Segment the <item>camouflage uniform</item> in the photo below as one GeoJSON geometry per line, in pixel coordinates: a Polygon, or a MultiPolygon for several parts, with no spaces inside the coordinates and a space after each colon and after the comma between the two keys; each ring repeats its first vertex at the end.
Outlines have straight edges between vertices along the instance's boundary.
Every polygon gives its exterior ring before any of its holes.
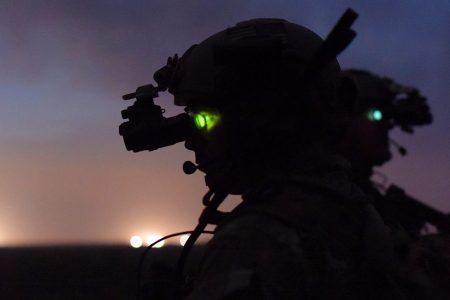
{"type": "Polygon", "coordinates": [[[245,195],[244,201],[218,229],[215,236],[209,245],[196,286],[188,299],[406,299],[397,283],[398,260],[394,250],[394,242],[390,232],[373,206],[355,185],[349,180],[348,169],[344,162],[336,160],[334,162],[316,166],[285,178],[273,179],[261,189],[245,195]]]}
{"type": "Polygon", "coordinates": [[[400,199],[392,199],[399,195],[383,194],[376,188],[376,184],[370,181],[365,181],[358,184],[366,194],[382,218],[385,224],[389,226],[392,237],[393,235],[394,246],[399,262],[399,280],[408,299],[450,299],[450,287],[448,284],[450,281],[450,240],[448,233],[432,234],[426,234],[425,236],[421,230],[425,225],[425,221],[420,215],[416,215],[414,211],[408,209],[400,199]]]}

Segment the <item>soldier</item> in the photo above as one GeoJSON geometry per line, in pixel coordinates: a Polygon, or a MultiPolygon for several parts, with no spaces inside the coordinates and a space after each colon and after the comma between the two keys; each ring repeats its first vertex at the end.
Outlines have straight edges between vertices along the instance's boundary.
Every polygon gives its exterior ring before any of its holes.
{"type": "Polygon", "coordinates": [[[419,216],[420,212],[415,212],[398,201],[388,201],[393,190],[398,188],[391,188],[387,197],[378,190],[385,189],[381,184],[374,183],[371,179],[374,172],[374,167],[383,165],[391,159],[390,144],[396,147],[402,156],[406,154],[406,150],[389,138],[389,131],[397,126],[407,133],[413,133],[413,126],[429,125],[432,121],[430,110],[426,102],[426,98],[421,95],[417,89],[400,85],[390,78],[380,77],[367,71],[350,69],[344,72],[345,76],[354,82],[357,99],[353,117],[345,135],[341,142],[341,152],[351,161],[353,174],[355,181],[366,193],[373,196],[374,203],[386,222],[392,225],[401,226],[414,236],[417,236],[427,220],[419,216]]]}
{"type": "Polygon", "coordinates": [[[406,150],[389,138],[389,131],[396,126],[408,133],[413,133],[413,126],[429,125],[432,121],[432,115],[424,97],[415,88],[403,86],[388,78],[378,76],[367,71],[351,69],[344,72],[345,76],[354,82],[357,99],[353,117],[341,143],[341,152],[351,161],[354,180],[369,197],[386,224],[388,224],[396,242],[397,253],[401,253],[402,279],[410,298],[423,299],[447,299],[449,292],[446,286],[450,278],[450,260],[449,256],[450,244],[447,235],[450,231],[450,218],[405,194],[400,188],[392,185],[387,189],[382,185],[371,180],[374,171],[374,167],[383,165],[391,159],[390,144],[397,148],[401,156],[406,155],[406,150]],[[431,223],[437,227],[441,235],[424,235],[423,229],[426,222],[431,223]]]}
{"type": "Polygon", "coordinates": [[[223,220],[212,213],[201,215],[219,224],[214,237],[208,245],[201,269],[189,299],[402,299],[402,293],[396,282],[396,259],[389,231],[372,205],[350,179],[348,163],[337,154],[337,144],[345,129],[353,103],[346,93],[337,61],[333,58],[321,67],[314,63],[315,54],[320,53],[325,43],[316,34],[301,26],[277,19],[258,19],[240,23],[233,27],[214,35],[188,51],[182,58],[171,90],[178,105],[186,105],[198,129],[186,141],[186,147],[195,152],[197,168],[206,174],[206,183],[212,194],[241,194],[244,202],[223,220]]]}

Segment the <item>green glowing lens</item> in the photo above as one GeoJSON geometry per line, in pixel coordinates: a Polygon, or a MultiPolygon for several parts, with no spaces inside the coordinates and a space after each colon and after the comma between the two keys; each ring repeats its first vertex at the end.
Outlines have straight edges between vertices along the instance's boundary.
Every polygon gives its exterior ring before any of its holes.
{"type": "Polygon", "coordinates": [[[367,116],[370,121],[372,121],[377,122],[382,120],[383,116],[381,110],[377,109],[370,109],[368,112],[367,116]]]}
{"type": "Polygon", "coordinates": [[[198,112],[194,113],[193,117],[194,119],[194,123],[197,129],[204,131],[211,131],[217,124],[220,120],[220,116],[218,113],[203,111],[198,112]]]}
{"type": "Polygon", "coordinates": [[[198,129],[204,129],[204,128],[206,125],[206,120],[204,116],[205,115],[199,114],[195,114],[194,116],[194,120],[195,124],[198,129]]]}

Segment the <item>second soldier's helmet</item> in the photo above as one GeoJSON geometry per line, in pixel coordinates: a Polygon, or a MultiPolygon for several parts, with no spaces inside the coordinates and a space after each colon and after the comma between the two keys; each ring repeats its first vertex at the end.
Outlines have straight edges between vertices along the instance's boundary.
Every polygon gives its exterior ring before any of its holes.
{"type": "Polygon", "coordinates": [[[427,125],[432,122],[432,116],[427,102],[427,98],[420,94],[418,89],[411,87],[402,85],[387,77],[381,77],[365,70],[349,69],[343,72],[344,76],[352,81],[356,88],[357,99],[356,104],[356,109],[358,113],[368,113],[368,118],[375,121],[383,119],[387,119],[395,126],[399,126],[404,132],[413,133],[413,127],[427,125]]]}

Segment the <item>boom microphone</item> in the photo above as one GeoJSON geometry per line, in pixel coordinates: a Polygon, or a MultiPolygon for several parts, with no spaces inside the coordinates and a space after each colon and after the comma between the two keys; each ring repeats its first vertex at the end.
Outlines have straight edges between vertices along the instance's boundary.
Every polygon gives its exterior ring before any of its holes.
{"type": "Polygon", "coordinates": [[[405,156],[407,153],[407,152],[406,148],[400,145],[394,140],[390,138],[389,140],[391,144],[395,147],[401,156],[405,156]]]}
{"type": "Polygon", "coordinates": [[[195,173],[198,168],[199,167],[192,162],[190,161],[185,161],[183,164],[183,172],[188,175],[195,173]]]}

